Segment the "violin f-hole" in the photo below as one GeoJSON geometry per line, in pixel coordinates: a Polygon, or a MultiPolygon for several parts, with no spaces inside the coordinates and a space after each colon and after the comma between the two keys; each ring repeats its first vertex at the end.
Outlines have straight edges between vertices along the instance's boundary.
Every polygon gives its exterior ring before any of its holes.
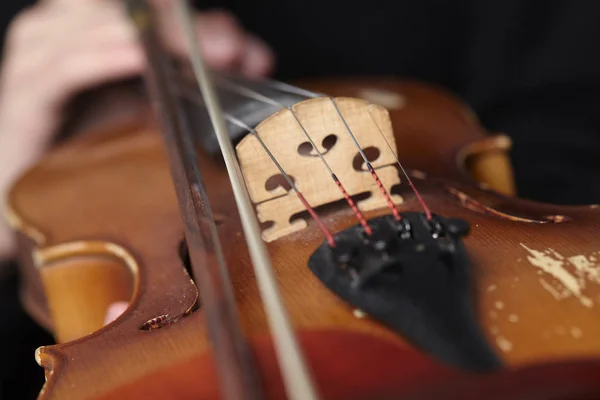
{"type": "Polygon", "coordinates": [[[323,149],[319,150],[314,149],[313,144],[308,141],[301,143],[298,147],[298,153],[303,156],[314,157],[319,157],[319,151],[323,155],[330,151],[334,147],[337,142],[338,138],[335,134],[329,134],[322,140],[321,145],[323,149]]]}
{"type": "Polygon", "coordinates": [[[63,244],[37,250],[34,254],[39,269],[52,319],[54,335],[58,343],[62,343],[74,340],[89,334],[103,327],[105,315],[109,305],[119,301],[130,301],[136,291],[138,276],[138,267],[132,256],[123,248],[112,243],[98,242],[78,242],[63,244]]]}
{"type": "MultiPolygon", "coordinates": [[[[362,149],[367,159],[371,163],[375,163],[379,158],[382,152],[378,148],[372,146],[362,149]]],[[[356,153],[356,154],[353,160],[353,166],[354,170],[359,171],[369,171],[360,153],[356,153]]]]}

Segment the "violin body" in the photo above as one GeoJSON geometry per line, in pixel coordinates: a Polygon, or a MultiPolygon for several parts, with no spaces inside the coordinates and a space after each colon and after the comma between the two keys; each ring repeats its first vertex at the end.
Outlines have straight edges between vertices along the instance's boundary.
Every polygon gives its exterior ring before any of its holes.
{"type": "MultiPolygon", "coordinates": [[[[596,240],[600,227],[600,213],[595,206],[567,207],[541,204],[512,197],[513,187],[507,153],[510,144],[504,136],[490,137],[465,105],[440,89],[414,82],[358,79],[304,82],[301,86],[337,97],[362,98],[388,108],[398,155],[426,203],[436,215],[467,221],[471,228],[463,241],[468,258],[468,283],[465,290],[482,338],[501,367],[473,372],[451,364],[463,355],[438,356],[436,344],[420,343],[420,333],[408,337],[362,311],[327,286],[308,266],[324,240],[314,221],[307,220],[305,228],[267,242],[283,300],[321,394],[328,399],[444,398],[477,399],[589,398],[600,397],[600,313],[600,251],[596,240]]],[[[198,278],[186,257],[183,226],[159,126],[151,108],[144,103],[130,106],[130,116],[83,125],[84,135],[75,135],[55,149],[16,183],[9,197],[8,218],[19,236],[23,276],[22,301],[35,320],[54,333],[59,344],[38,349],[35,360],[46,370],[47,381],[40,399],[211,399],[223,396],[208,336],[200,293],[193,280],[198,278]],[[103,317],[109,303],[129,300],[129,309],[116,320],[103,328],[103,317]]],[[[269,331],[230,184],[221,159],[198,148],[198,158],[225,253],[243,331],[249,340],[268,399],[286,398],[269,331]]],[[[357,225],[354,213],[348,206],[337,204],[320,210],[329,229],[336,234],[357,225]]],[[[420,211],[419,200],[403,180],[394,193],[403,199],[397,206],[401,213],[420,211]]],[[[389,209],[383,207],[363,213],[368,220],[389,215],[389,209]]],[[[421,280],[427,298],[427,278],[421,280]]]]}

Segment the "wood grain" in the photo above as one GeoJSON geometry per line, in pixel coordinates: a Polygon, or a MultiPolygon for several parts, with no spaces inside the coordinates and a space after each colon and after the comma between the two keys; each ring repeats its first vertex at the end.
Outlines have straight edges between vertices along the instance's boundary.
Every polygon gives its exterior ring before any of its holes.
{"type": "MultiPolygon", "coordinates": [[[[488,378],[467,377],[435,386],[445,378],[463,374],[439,365],[380,324],[360,315],[327,290],[307,269],[308,256],[325,240],[310,219],[305,228],[268,243],[281,292],[294,326],[311,337],[302,341],[322,392],[337,398],[357,385],[356,398],[365,393],[387,396],[451,393],[465,399],[471,393],[501,393],[499,388],[510,387],[514,398],[534,398],[531,390],[562,385],[576,394],[598,388],[596,381],[585,378],[598,373],[597,364],[583,362],[600,356],[600,290],[597,237],[600,226],[600,212],[595,206],[561,207],[524,201],[483,189],[468,176],[463,149],[489,139],[462,105],[440,91],[414,82],[314,82],[320,91],[339,96],[352,96],[364,89],[374,90],[381,86],[406,98],[401,107],[390,111],[398,151],[406,166],[417,169],[412,175],[425,201],[439,215],[466,219],[473,227],[465,242],[471,261],[472,283],[478,318],[490,343],[511,368],[538,365],[537,372],[508,373],[488,378]],[[573,362],[566,367],[546,366],[550,362],[573,362]]],[[[163,328],[144,332],[140,327],[153,317],[186,315],[199,293],[186,272],[178,250],[184,231],[160,135],[147,108],[130,124],[106,125],[70,140],[50,153],[15,185],[9,196],[12,226],[21,233],[24,282],[21,294],[29,312],[59,338],[71,338],[85,333],[79,328],[84,308],[64,308],[65,300],[87,304],[85,293],[104,288],[106,300],[114,289],[83,278],[71,292],[61,288],[67,281],[46,278],[66,263],[86,274],[88,262],[98,256],[98,244],[121,247],[136,263],[130,307],[117,321],[80,338],[39,349],[36,356],[49,378],[40,399],[141,399],[160,392],[167,398],[211,398],[217,391],[202,308],[163,328]],[[33,259],[32,255],[45,253],[77,243],[84,252],[57,252],[54,257],[33,259]]],[[[231,190],[221,160],[215,160],[197,150],[214,212],[222,217],[218,232],[223,242],[244,332],[252,341],[266,388],[272,388],[271,398],[279,398],[277,368],[267,350],[270,345],[266,321],[231,190]]],[[[344,203],[318,209],[329,229],[339,231],[357,223],[351,210],[344,203]]],[[[401,211],[420,210],[416,197],[404,183],[394,192],[404,200],[398,206],[401,211]]],[[[487,182],[510,182],[508,168],[490,173],[504,178],[487,182]]],[[[382,208],[365,212],[369,218],[389,212],[382,208]]]]}
{"type": "MultiPolygon", "coordinates": [[[[257,206],[257,212],[260,222],[273,224],[263,231],[263,239],[269,242],[306,227],[306,219],[292,219],[296,214],[305,211],[305,207],[291,187],[284,188],[280,185],[268,189],[269,180],[279,177],[281,173],[263,146],[268,149],[312,207],[317,207],[345,199],[344,195],[333,180],[327,166],[333,171],[350,196],[364,194],[368,196],[356,204],[365,211],[386,207],[386,200],[380,194],[379,188],[367,168],[351,135],[344,124],[344,120],[357,141],[366,153],[377,155],[370,162],[388,192],[401,181],[397,173],[395,155],[389,148],[396,149],[390,118],[387,111],[382,106],[374,106],[363,100],[350,98],[338,98],[333,100],[345,120],[341,119],[336,109],[328,98],[323,97],[303,101],[293,106],[291,110],[285,109],[271,116],[256,128],[259,139],[254,135],[248,135],[237,145],[236,151],[251,199],[257,206]],[[319,153],[323,156],[324,162],[319,158],[319,153]],[[310,141],[318,147],[316,151],[310,141]]],[[[392,200],[399,203],[403,200],[395,195],[392,200]]]]}

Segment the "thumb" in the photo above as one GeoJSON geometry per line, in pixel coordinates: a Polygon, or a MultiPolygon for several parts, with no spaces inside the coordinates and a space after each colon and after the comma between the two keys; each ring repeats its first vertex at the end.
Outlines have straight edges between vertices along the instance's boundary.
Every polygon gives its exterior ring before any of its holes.
{"type": "Polygon", "coordinates": [[[110,304],[108,308],[105,316],[104,325],[107,325],[117,319],[120,315],[124,313],[128,306],[128,302],[122,301],[110,304]]]}

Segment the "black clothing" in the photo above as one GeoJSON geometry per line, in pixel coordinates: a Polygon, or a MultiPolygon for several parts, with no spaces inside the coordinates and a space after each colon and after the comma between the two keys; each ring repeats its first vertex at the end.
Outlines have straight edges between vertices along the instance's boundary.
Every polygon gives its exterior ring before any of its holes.
{"type": "MultiPolygon", "coordinates": [[[[600,35],[600,2],[589,0],[421,0],[373,0],[366,2],[349,2],[345,0],[221,0],[200,1],[204,8],[221,6],[234,12],[248,29],[256,33],[272,46],[278,58],[276,78],[285,79],[320,76],[385,74],[430,81],[444,86],[457,94],[473,107],[488,130],[505,132],[514,139],[513,161],[520,196],[555,203],[600,203],[600,187],[595,178],[600,175],[600,99],[600,58],[596,45],[600,35]]],[[[24,393],[43,382],[41,369],[35,365],[33,354],[35,347],[50,342],[18,309],[13,281],[1,283],[0,301],[3,318],[0,340],[10,352],[0,362],[14,367],[1,368],[0,387],[11,377],[23,379],[19,399],[27,399],[24,393]],[[34,381],[29,370],[36,370],[38,374],[34,381]],[[24,340],[23,347],[16,346],[20,338],[24,340]]],[[[0,16],[3,30],[18,9],[28,5],[31,1],[2,2],[0,16]]]]}

